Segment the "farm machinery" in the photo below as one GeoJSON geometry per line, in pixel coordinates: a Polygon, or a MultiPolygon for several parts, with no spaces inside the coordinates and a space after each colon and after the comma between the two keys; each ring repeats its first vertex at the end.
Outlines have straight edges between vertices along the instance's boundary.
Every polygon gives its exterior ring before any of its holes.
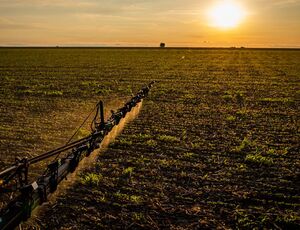
{"type": "Polygon", "coordinates": [[[95,116],[91,124],[91,131],[89,135],[76,141],[70,142],[63,146],[32,158],[16,159],[16,162],[10,167],[0,172],[0,193],[11,193],[13,192],[17,194],[0,212],[0,230],[13,229],[23,222],[29,219],[34,209],[48,200],[50,194],[54,193],[57,189],[60,182],[64,180],[68,174],[74,172],[82,159],[89,156],[94,150],[98,149],[105,136],[115,127],[126,114],[146,97],[154,82],[152,82],[143,88],[122,107],[115,112],[105,121],[104,118],[104,106],[101,100],[95,108],[95,116]],[[51,161],[44,173],[34,181],[30,181],[28,174],[30,166],[37,163],[52,158],[56,158],[51,161]],[[58,157],[64,152],[64,157],[58,157]]]}

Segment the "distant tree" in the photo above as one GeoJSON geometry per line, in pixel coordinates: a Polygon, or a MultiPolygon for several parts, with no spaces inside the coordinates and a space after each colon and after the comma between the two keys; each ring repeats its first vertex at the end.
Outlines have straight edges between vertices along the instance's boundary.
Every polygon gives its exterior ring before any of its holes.
{"type": "Polygon", "coordinates": [[[165,48],[166,44],[164,43],[160,43],[160,48],[165,48]]]}

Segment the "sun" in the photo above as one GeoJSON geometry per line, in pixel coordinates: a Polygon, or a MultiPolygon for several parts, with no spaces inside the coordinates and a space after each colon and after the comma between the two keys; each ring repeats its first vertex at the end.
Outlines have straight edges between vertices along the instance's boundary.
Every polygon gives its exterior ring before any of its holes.
{"type": "Polygon", "coordinates": [[[241,6],[236,3],[232,1],[222,1],[214,6],[208,11],[209,21],[211,26],[223,29],[228,29],[237,27],[241,22],[243,19],[245,15],[244,11],[241,6]]]}

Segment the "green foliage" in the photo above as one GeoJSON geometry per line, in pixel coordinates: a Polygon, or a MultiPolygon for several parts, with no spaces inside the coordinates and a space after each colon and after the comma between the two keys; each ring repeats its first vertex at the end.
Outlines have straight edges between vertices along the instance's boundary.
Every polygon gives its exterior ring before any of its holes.
{"type": "Polygon", "coordinates": [[[282,223],[294,225],[294,223],[299,223],[300,219],[300,216],[295,213],[294,213],[290,211],[291,212],[284,213],[282,216],[278,216],[276,219],[276,221],[280,223],[280,222],[282,223]]]}
{"type": "Polygon", "coordinates": [[[40,96],[57,97],[62,96],[64,94],[63,91],[55,90],[47,90],[41,91],[43,90],[24,89],[19,89],[18,91],[17,89],[17,94],[21,95],[34,96],[40,96]]]}
{"type": "Polygon", "coordinates": [[[139,164],[144,165],[146,163],[148,163],[152,161],[151,158],[146,157],[143,155],[141,155],[137,160],[136,162],[139,164]]]}
{"type": "Polygon", "coordinates": [[[231,115],[227,117],[226,118],[227,121],[232,122],[236,120],[236,117],[231,115]]]}
{"type": "Polygon", "coordinates": [[[259,100],[262,102],[276,102],[287,103],[294,102],[294,100],[290,98],[263,98],[259,100]]]}
{"type": "Polygon", "coordinates": [[[146,141],[146,145],[149,147],[156,147],[157,146],[157,142],[156,141],[151,139],[151,140],[146,141]]]}
{"type": "Polygon", "coordinates": [[[244,211],[241,211],[237,210],[235,216],[236,214],[235,220],[236,218],[237,226],[239,226],[246,229],[252,229],[254,224],[253,219],[252,221],[252,216],[248,214],[244,211]]]}
{"type": "Polygon", "coordinates": [[[142,133],[138,133],[138,134],[131,135],[132,138],[139,140],[146,140],[151,138],[151,135],[142,133]]]}
{"type": "Polygon", "coordinates": [[[201,144],[197,142],[192,142],[191,145],[192,150],[193,149],[197,149],[201,147],[201,144]]]}
{"type": "Polygon", "coordinates": [[[195,155],[193,152],[187,152],[183,154],[182,157],[182,158],[186,159],[190,159],[196,156],[195,155]]]}
{"type": "Polygon", "coordinates": [[[274,149],[269,149],[266,153],[269,155],[276,155],[276,150],[274,149]]]}
{"type": "Polygon", "coordinates": [[[128,139],[124,138],[119,138],[118,141],[118,143],[122,144],[120,145],[125,145],[129,146],[132,145],[132,141],[128,139]]]}
{"type": "Polygon", "coordinates": [[[233,100],[233,96],[231,95],[225,95],[221,97],[227,102],[229,102],[233,100]]]}
{"type": "Polygon", "coordinates": [[[122,85],[124,86],[120,86],[116,89],[120,92],[122,92],[122,94],[130,95],[134,92],[133,91],[130,85],[122,85]]]}
{"type": "Polygon", "coordinates": [[[268,166],[273,164],[274,163],[272,158],[267,157],[263,156],[260,154],[248,154],[245,159],[246,162],[249,163],[253,163],[261,165],[266,165],[268,166]]]}
{"type": "Polygon", "coordinates": [[[187,134],[187,130],[183,130],[181,135],[181,139],[184,140],[186,140],[188,136],[187,134]]]}
{"type": "Polygon", "coordinates": [[[180,139],[174,136],[166,135],[159,135],[158,138],[158,140],[166,142],[179,142],[180,140],[180,139]]]}
{"type": "Polygon", "coordinates": [[[63,94],[63,92],[61,91],[55,90],[51,90],[53,91],[45,91],[42,93],[46,96],[62,96],[63,94]]]}
{"type": "Polygon", "coordinates": [[[131,176],[134,170],[134,167],[127,167],[129,168],[125,168],[122,173],[122,175],[127,176],[131,176]]]}
{"type": "Polygon", "coordinates": [[[29,89],[19,89],[15,92],[17,92],[17,94],[22,95],[35,95],[38,93],[36,91],[29,89]]]}
{"type": "Polygon", "coordinates": [[[97,94],[102,95],[108,95],[113,91],[111,89],[107,89],[103,88],[101,89],[97,89],[96,92],[97,94]]]}
{"type": "Polygon", "coordinates": [[[140,213],[134,212],[132,215],[133,220],[136,221],[141,221],[145,219],[143,218],[145,218],[143,213],[140,213]]]}
{"type": "Polygon", "coordinates": [[[102,180],[103,176],[100,174],[92,173],[89,173],[85,174],[81,176],[81,180],[80,180],[82,184],[87,185],[94,186],[98,186],[99,184],[102,180]]]}
{"type": "Polygon", "coordinates": [[[135,204],[140,204],[143,200],[144,199],[140,196],[136,195],[130,195],[123,193],[119,192],[115,192],[117,193],[114,193],[114,197],[115,197],[120,200],[123,201],[127,201],[131,202],[135,204]]]}
{"type": "Polygon", "coordinates": [[[246,136],[238,147],[236,147],[236,151],[239,152],[241,152],[249,149],[253,144],[246,136]]]}
{"type": "Polygon", "coordinates": [[[141,196],[133,195],[130,196],[130,201],[136,204],[137,204],[141,203],[143,199],[142,198],[141,196]]]}
{"type": "Polygon", "coordinates": [[[247,170],[247,165],[243,163],[235,165],[237,166],[237,170],[240,171],[244,172],[245,171],[247,170]]]}
{"type": "Polygon", "coordinates": [[[184,93],[184,99],[191,100],[196,99],[196,95],[190,93],[186,93],[185,95],[184,93]]]}
{"type": "Polygon", "coordinates": [[[278,149],[271,149],[273,148],[269,149],[266,151],[266,154],[270,156],[285,155],[288,153],[288,148],[278,149]]]}
{"type": "Polygon", "coordinates": [[[247,114],[249,117],[250,113],[249,115],[249,110],[248,110],[244,107],[243,107],[237,111],[235,115],[237,119],[238,117],[239,121],[240,122],[241,122],[247,119],[247,114]]]}
{"type": "Polygon", "coordinates": [[[244,106],[244,101],[245,101],[243,92],[239,91],[227,91],[224,93],[226,94],[221,97],[227,102],[233,102],[235,101],[240,107],[244,106]]]}

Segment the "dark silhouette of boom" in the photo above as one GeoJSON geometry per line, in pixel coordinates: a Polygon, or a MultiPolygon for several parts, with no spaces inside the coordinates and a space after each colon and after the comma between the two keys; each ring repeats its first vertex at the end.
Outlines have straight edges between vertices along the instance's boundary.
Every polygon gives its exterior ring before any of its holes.
{"type": "Polygon", "coordinates": [[[11,190],[10,186],[11,182],[17,180],[18,182],[15,188],[20,194],[6,206],[0,213],[0,230],[13,229],[22,222],[25,221],[31,217],[31,212],[38,206],[47,201],[48,197],[51,193],[55,192],[60,182],[65,179],[68,174],[74,172],[78,165],[82,159],[89,156],[94,150],[98,149],[105,136],[112,130],[114,126],[118,125],[121,119],[125,117],[128,112],[146,97],[154,82],[151,82],[148,86],[144,87],[121,108],[111,114],[111,116],[105,123],[104,118],[104,110],[102,100],[98,103],[95,117],[92,122],[90,135],[81,139],[74,141],[63,146],[30,159],[25,158],[17,160],[15,164],[0,173],[0,192],[6,192],[11,190]],[[54,156],[56,156],[56,159],[48,165],[46,172],[33,182],[28,183],[28,174],[29,166],[54,156]],[[69,153],[64,157],[58,159],[59,154],[64,152],[69,153]]]}

